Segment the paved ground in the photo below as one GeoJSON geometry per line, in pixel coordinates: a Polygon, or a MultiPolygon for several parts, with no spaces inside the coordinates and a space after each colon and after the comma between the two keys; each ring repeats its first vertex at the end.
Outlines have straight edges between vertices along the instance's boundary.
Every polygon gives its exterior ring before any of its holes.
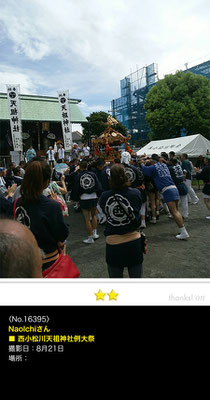
{"type": "MultiPolygon", "coordinates": [[[[143,278],[210,278],[210,220],[205,219],[207,211],[202,198],[202,190],[195,190],[200,200],[198,204],[189,206],[189,217],[185,224],[190,237],[187,241],[176,240],[175,235],[179,233],[177,226],[173,219],[169,219],[166,215],[161,215],[159,220],[156,225],[148,224],[146,229],[144,230],[147,237],[148,245],[148,253],[144,256],[143,273],[143,278]]],[[[71,204],[69,207],[70,214],[65,221],[69,224],[70,234],[67,243],[67,251],[77,266],[80,272],[80,278],[109,278],[105,258],[105,239],[103,233],[104,229],[104,225],[99,225],[98,230],[100,237],[94,244],[88,245],[83,243],[82,240],[87,237],[82,214],[74,211],[71,204]]],[[[124,278],[128,277],[127,271],[125,270],[124,278]]]]}

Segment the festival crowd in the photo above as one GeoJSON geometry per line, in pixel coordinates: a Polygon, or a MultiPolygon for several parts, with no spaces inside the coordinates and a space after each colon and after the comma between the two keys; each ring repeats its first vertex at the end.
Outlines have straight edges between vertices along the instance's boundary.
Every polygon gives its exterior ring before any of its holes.
{"type": "Polygon", "coordinates": [[[203,198],[207,213],[206,219],[210,220],[210,155],[200,157],[194,168],[186,153],[177,158],[174,152],[141,156],[122,150],[120,159],[115,159],[109,162],[92,154],[88,145],[84,145],[82,151],[78,152],[78,145],[73,149],[67,161],[62,144],[58,150],[57,161],[53,147],[49,147],[45,158],[37,157],[32,145],[26,154],[26,161],[21,161],[18,166],[11,162],[8,168],[0,167],[0,259],[0,278],[42,277],[47,276],[48,271],[57,264],[62,254],[66,255],[66,241],[72,229],[66,222],[66,218],[69,214],[69,202],[73,202],[74,212],[82,212],[84,219],[84,244],[90,246],[99,238],[97,226],[103,223],[106,249],[106,262],[110,278],[122,278],[124,268],[128,268],[129,278],[142,278],[143,260],[146,249],[145,230],[148,224],[156,224],[162,212],[173,218],[180,231],[176,239],[185,240],[191,237],[185,226],[185,222],[189,215],[189,203],[196,205],[199,200],[192,186],[192,177],[203,181],[203,198]]]}

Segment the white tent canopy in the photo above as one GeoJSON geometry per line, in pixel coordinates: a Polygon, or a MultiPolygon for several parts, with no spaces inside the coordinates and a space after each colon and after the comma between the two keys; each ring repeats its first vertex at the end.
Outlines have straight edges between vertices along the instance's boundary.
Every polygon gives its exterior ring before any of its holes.
{"type": "Polygon", "coordinates": [[[208,148],[210,151],[210,141],[198,133],[197,135],[192,135],[170,139],[152,141],[142,148],[137,151],[137,156],[145,154],[149,156],[155,153],[159,155],[163,152],[169,153],[170,151],[174,151],[176,155],[180,155],[187,152],[189,158],[195,158],[201,156],[199,155],[205,156],[208,148]]]}

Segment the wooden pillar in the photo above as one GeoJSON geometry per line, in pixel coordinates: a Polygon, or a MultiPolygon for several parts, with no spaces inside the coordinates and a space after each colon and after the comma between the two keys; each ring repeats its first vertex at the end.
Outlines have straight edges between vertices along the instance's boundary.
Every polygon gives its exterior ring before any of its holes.
{"type": "Polygon", "coordinates": [[[40,151],[40,125],[38,121],[37,124],[37,131],[38,145],[38,151],[40,151]]]}

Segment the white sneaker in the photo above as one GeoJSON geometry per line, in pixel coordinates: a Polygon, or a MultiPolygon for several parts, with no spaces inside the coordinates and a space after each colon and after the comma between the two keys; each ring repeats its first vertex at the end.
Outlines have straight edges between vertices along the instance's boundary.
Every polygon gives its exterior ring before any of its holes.
{"type": "Polygon", "coordinates": [[[145,220],[142,220],[140,228],[146,228],[146,225],[145,220]]]}
{"type": "Polygon", "coordinates": [[[210,216],[205,216],[207,217],[205,218],[210,220],[210,216]]]}
{"type": "Polygon", "coordinates": [[[198,204],[199,200],[200,199],[196,200],[196,201],[191,204],[194,205],[198,204]]]}
{"type": "Polygon", "coordinates": [[[155,224],[156,224],[156,217],[152,217],[151,221],[150,222],[150,223],[155,224]]]}
{"type": "Polygon", "coordinates": [[[177,239],[181,240],[189,238],[189,234],[187,232],[185,233],[181,233],[177,235],[176,236],[177,239]]]}
{"type": "Polygon", "coordinates": [[[99,234],[98,236],[96,229],[94,232],[93,230],[93,235],[92,236],[94,240],[98,239],[99,238],[99,234]]]}
{"type": "Polygon", "coordinates": [[[94,241],[93,237],[88,237],[88,239],[83,240],[83,243],[90,244],[94,243],[94,241]]]}

